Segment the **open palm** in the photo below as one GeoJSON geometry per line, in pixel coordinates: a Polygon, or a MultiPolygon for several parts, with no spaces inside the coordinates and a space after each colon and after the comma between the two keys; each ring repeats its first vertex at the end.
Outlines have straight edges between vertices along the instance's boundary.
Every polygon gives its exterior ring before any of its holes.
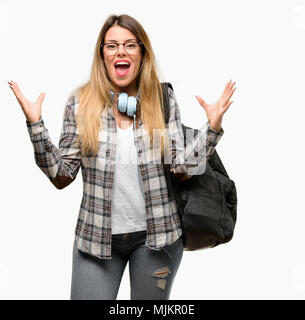
{"type": "Polygon", "coordinates": [[[32,102],[25,98],[20,89],[18,85],[15,81],[10,81],[8,82],[10,86],[10,87],[15,95],[17,100],[21,107],[26,117],[27,121],[32,122],[38,121],[40,119],[41,115],[42,102],[43,102],[45,95],[45,93],[41,93],[36,101],[37,102],[32,102]]]}
{"type": "Polygon", "coordinates": [[[232,96],[236,88],[233,88],[236,82],[237,81],[233,82],[230,80],[226,85],[224,90],[221,96],[217,102],[213,104],[207,104],[201,97],[197,96],[196,97],[201,106],[203,107],[206,113],[207,117],[211,124],[215,124],[215,127],[221,125],[222,118],[224,114],[232,103],[234,102],[229,100],[232,96]]]}

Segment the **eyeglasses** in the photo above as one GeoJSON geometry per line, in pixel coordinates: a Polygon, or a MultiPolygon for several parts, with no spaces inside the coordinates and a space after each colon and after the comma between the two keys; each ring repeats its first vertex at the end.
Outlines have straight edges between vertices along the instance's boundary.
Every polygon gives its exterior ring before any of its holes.
{"type": "Polygon", "coordinates": [[[118,49],[120,44],[122,44],[125,50],[128,54],[134,54],[136,53],[138,48],[143,45],[140,41],[134,40],[130,40],[123,43],[113,42],[102,43],[101,47],[104,51],[105,55],[113,55],[117,53],[118,49]]]}

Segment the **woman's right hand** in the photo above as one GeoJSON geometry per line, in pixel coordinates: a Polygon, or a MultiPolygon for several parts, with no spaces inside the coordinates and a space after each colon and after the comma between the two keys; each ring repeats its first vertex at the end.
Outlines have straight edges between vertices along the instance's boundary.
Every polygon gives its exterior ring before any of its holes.
{"type": "Polygon", "coordinates": [[[36,101],[37,102],[32,102],[25,98],[20,89],[18,85],[15,81],[10,81],[8,82],[10,86],[10,87],[15,95],[17,100],[21,107],[28,122],[35,122],[39,120],[41,116],[41,113],[42,103],[44,99],[45,95],[45,93],[41,93],[36,101]]]}

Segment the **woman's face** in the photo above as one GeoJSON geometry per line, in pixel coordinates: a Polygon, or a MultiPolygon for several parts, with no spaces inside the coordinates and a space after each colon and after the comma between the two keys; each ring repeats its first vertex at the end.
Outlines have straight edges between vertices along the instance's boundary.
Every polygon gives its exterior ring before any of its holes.
{"type": "MultiPolygon", "coordinates": [[[[136,96],[137,92],[136,85],[136,81],[138,74],[141,62],[142,55],[141,52],[141,47],[139,46],[132,53],[126,52],[124,46],[120,45],[117,52],[111,55],[107,55],[105,48],[103,50],[104,60],[106,68],[112,83],[118,92],[126,92],[130,96],[136,96]],[[118,60],[124,60],[128,61],[130,65],[129,68],[125,66],[115,68],[115,65],[118,60]]],[[[119,26],[111,26],[105,34],[104,43],[112,41],[115,41],[119,43],[123,43],[128,40],[131,39],[137,40],[136,36],[131,32],[127,29],[119,26]]]]}

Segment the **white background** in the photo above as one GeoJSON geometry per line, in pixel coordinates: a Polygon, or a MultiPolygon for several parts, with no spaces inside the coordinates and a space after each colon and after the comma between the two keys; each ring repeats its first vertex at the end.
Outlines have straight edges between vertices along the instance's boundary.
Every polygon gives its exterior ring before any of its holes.
{"type": "MultiPolygon", "coordinates": [[[[228,80],[235,80],[237,88],[232,98],[233,103],[223,117],[224,134],[216,148],[230,176],[236,183],[238,195],[238,218],[233,241],[216,248],[191,252],[185,252],[172,289],[170,299],[304,299],[305,293],[304,151],[303,132],[304,113],[305,1],[214,1],[176,1],[76,1],[0,0],[0,91],[2,116],[0,128],[1,146],[0,299],[69,299],[72,267],[72,249],[76,222],[82,194],[82,181],[80,171],[75,183],[62,190],[57,190],[35,164],[33,150],[26,127],[25,117],[7,82],[15,79],[27,98],[34,101],[41,92],[46,92],[42,115],[54,144],[58,146],[64,106],[70,92],[89,77],[95,43],[99,32],[108,15],[126,13],[137,19],[148,33],[159,65],[160,80],[172,82],[181,112],[183,123],[198,129],[206,120],[206,113],[194,97],[198,94],[209,103],[215,103],[220,96],[228,80]]],[[[129,299],[129,278],[127,265],[117,299],[129,299]]]]}

